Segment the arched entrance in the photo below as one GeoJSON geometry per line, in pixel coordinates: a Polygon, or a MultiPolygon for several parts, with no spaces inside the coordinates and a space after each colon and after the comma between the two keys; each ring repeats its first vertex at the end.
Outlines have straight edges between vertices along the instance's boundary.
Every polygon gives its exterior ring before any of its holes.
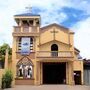
{"type": "Polygon", "coordinates": [[[17,73],[16,71],[17,75],[17,79],[18,77],[27,78],[33,78],[33,65],[30,59],[29,61],[29,58],[25,57],[24,57],[17,63],[16,68],[17,66],[17,73]]]}
{"type": "Polygon", "coordinates": [[[51,47],[51,56],[55,56],[54,57],[58,56],[58,45],[56,44],[52,44],[51,47]]]}

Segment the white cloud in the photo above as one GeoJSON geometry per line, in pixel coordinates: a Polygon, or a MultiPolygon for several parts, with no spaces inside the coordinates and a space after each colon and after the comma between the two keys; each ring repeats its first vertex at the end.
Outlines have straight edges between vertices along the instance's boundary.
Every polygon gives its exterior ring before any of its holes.
{"type": "Polygon", "coordinates": [[[82,10],[87,16],[87,14],[90,15],[90,1],[88,0],[69,0],[69,6],[67,7],[70,7],[74,8],[78,10],[82,10]]]}
{"type": "Polygon", "coordinates": [[[53,23],[60,23],[66,20],[67,18],[68,20],[68,16],[65,14],[67,13],[61,12],[58,14],[58,12],[53,11],[55,10],[49,11],[48,9],[45,13],[41,13],[42,26],[53,23]],[[54,14],[54,12],[55,12],[55,13],[54,14]]]}
{"type": "Polygon", "coordinates": [[[74,42],[75,40],[75,45],[79,50],[80,48],[81,54],[84,58],[90,58],[90,17],[82,21],[77,22],[72,28],[74,31],[75,29],[75,39],[74,42]]]}
{"type": "MultiPolygon", "coordinates": [[[[63,8],[64,7],[70,7],[74,8],[78,10],[81,10],[85,12],[85,14],[90,14],[90,2],[87,2],[90,0],[6,0],[8,1],[2,0],[0,3],[0,45],[5,42],[9,43],[11,46],[12,40],[12,34],[13,26],[15,25],[15,21],[14,20],[13,15],[20,13],[23,13],[21,12],[25,11],[25,7],[27,7],[29,5],[37,7],[41,9],[42,10],[44,10],[44,12],[41,12],[42,17],[43,21],[42,24],[45,25],[45,23],[52,23],[56,22],[59,23],[64,21],[69,18],[68,17],[65,12],[60,11],[59,15],[56,11],[57,10],[59,10],[63,8]]],[[[90,50],[90,46],[89,48],[90,42],[89,40],[88,40],[90,36],[89,37],[90,33],[90,29],[89,31],[90,27],[89,25],[90,23],[90,18],[86,18],[88,19],[79,22],[74,25],[73,29],[76,29],[75,40],[75,46],[79,49],[81,50],[81,54],[84,56],[89,58],[90,56],[89,52],[90,50]]]]}
{"type": "Polygon", "coordinates": [[[0,7],[1,5],[0,10],[0,44],[3,44],[1,43],[6,42],[10,44],[12,43],[12,34],[13,26],[15,25],[15,21],[14,20],[13,15],[20,13],[23,13],[21,12],[25,11],[25,7],[27,7],[29,5],[37,7],[41,9],[42,11],[42,9],[46,11],[41,13],[43,21],[42,24],[43,22],[43,26],[45,22],[49,23],[56,22],[61,22],[65,20],[66,18],[67,20],[67,15],[66,17],[65,13],[62,12],[58,15],[55,10],[59,9],[66,4],[63,0],[43,0],[43,2],[40,0],[7,0],[7,2],[4,1],[0,2],[0,7]]]}

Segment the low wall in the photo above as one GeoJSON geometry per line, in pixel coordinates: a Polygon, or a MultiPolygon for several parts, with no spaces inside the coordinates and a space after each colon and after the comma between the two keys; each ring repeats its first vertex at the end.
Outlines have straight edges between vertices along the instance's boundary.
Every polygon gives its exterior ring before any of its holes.
{"type": "Polygon", "coordinates": [[[0,69],[0,89],[1,87],[1,82],[2,76],[4,72],[4,69],[0,69]]]}
{"type": "Polygon", "coordinates": [[[34,85],[34,79],[22,79],[16,78],[15,81],[15,85],[34,85]]]}

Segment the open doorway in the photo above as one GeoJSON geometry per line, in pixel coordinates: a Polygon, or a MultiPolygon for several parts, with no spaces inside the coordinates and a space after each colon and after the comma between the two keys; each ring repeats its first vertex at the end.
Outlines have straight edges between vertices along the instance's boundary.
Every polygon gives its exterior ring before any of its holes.
{"type": "Polygon", "coordinates": [[[66,84],[66,63],[43,63],[43,84],[66,84]]]}
{"type": "Polygon", "coordinates": [[[74,71],[74,77],[75,85],[81,85],[81,71],[74,71]]]}

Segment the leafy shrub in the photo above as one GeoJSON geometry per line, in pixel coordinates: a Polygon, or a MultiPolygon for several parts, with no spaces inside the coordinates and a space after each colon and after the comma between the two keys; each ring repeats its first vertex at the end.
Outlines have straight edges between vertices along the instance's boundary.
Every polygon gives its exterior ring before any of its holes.
{"type": "Polygon", "coordinates": [[[2,77],[2,89],[6,88],[10,88],[11,86],[12,81],[13,79],[13,75],[11,71],[9,70],[8,69],[2,77]]]}

